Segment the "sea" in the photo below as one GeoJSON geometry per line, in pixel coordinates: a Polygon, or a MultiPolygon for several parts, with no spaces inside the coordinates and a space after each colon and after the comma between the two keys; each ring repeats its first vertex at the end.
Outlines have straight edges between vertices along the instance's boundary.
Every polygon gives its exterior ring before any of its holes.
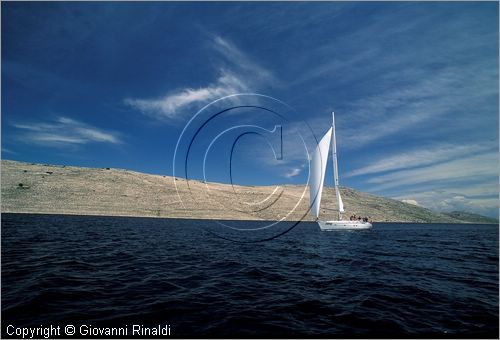
{"type": "Polygon", "coordinates": [[[425,224],[375,223],[371,230],[322,232],[313,222],[283,223],[277,226],[264,222],[233,221],[226,225],[213,221],[172,219],[23,214],[1,214],[1,330],[3,338],[21,338],[23,333],[39,335],[35,338],[384,338],[499,338],[499,226],[474,224],[425,224]]]}

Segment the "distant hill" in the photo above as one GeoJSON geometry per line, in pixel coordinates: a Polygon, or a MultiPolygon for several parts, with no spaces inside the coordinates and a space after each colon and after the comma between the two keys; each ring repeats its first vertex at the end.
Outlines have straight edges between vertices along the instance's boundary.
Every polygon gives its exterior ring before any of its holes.
{"type": "MultiPolygon", "coordinates": [[[[272,220],[313,220],[308,212],[309,200],[308,187],[296,185],[274,186],[240,186],[216,183],[205,183],[166,176],[146,174],[127,170],[104,168],[84,168],[80,167],[48,165],[1,160],[1,212],[127,216],[140,216],[201,219],[272,220]]],[[[341,188],[347,217],[353,214],[369,217],[374,221],[393,222],[450,223],[491,223],[491,219],[471,214],[444,214],[396,200],[375,196],[349,188],[341,188]]],[[[332,208],[336,206],[336,200],[333,188],[328,187],[324,190],[320,216],[324,219],[336,219],[336,213],[332,208]]]]}
{"type": "Polygon", "coordinates": [[[459,211],[452,211],[454,212],[444,213],[444,214],[456,219],[463,220],[461,221],[472,223],[490,223],[495,224],[499,222],[498,220],[493,218],[484,216],[477,214],[459,211]]]}

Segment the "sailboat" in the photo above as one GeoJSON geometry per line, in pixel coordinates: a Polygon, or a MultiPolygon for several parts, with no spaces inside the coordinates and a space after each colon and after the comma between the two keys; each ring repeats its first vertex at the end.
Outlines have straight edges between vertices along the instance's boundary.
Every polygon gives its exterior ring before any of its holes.
{"type": "Polygon", "coordinates": [[[355,220],[353,221],[342,220],[342,215],[344,208],[339,189],[339,181],[337,161],[336,139],[335,130],[335,115],[332,111],[332,125],[328,131],[319,142],[311,161],[310,196],[310,201],[311,213],[315,218],[321,230],[324,231],[342,229],[349,229],[353,230],[362,229],[368,229],[372,227],[372,223],[355,220]],[[328,157],[330,143],[332,146],[333,178],[336,196],[338,216],[338,220],[319,220],[320,206],[328,157]]]}

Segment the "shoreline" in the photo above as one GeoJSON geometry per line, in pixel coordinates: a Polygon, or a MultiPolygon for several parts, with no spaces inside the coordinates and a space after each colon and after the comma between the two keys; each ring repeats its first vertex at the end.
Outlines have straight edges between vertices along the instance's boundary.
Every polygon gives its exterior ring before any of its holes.
{"type": "MultiPolygon", "coordinates": [[[[278,222],[275,220],[262,220],[226,219],[200,218],[182,217],[153,216],[139,215],[115,215],[93,214],[64,213],[42,212],[24,212],[2,211],[0,215],[7,214],[16,215],[14,214],[23,215],[48,215],[65,216],[88,217],[120,218],[149,218],[153,219],[176,220],[210,221],[227,221],[236,222],[240,221],[253,222],[278,222]]],[[[465,221],[461,222],[417,222],[395,221],[373,221],[372,224],[408,224],[423,225],[427,224],[438,225],[438,224],[447,225],[453,224],[460,225],[474,224],[483,225],[500,225],[499,223],[477,222],[469,222],[465,221]]],[[[310,223],[314,223],[317,221],[303,219],[305,220],[290,220],[278,221],[280,222],[293,223],[299,223],[303,222],[310,223]]]]}

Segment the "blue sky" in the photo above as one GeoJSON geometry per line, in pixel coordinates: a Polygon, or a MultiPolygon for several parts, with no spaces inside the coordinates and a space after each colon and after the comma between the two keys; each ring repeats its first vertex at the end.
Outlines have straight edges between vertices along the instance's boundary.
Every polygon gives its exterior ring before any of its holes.
{"type": "MultiPolygon", "coordinates": [[[[268,144],[280,145],[275,132],[268,136],[246,135],[236,144],[233,162],[233,180],[243,184],[306,183],[308,175],[307,155],[296,132],[308,125],[318,140],[328,129],[333,109],[336,113],[340,176],[341,185],[443,211],[464,210],[498,217],[498,2],[444,2],[422,3],[398,2],[376,3],[323,2],[307,3],[180,3],[92,2],[8,3],[2,2],[2,159],[96,167],[116,167],[171,176],[176,143],[186,123],[203,107],[218,98],[236,93],[260,93],[279,99],[293,108],[284,123],[258,109],[241,109],[206,127],[199,144],[210,140],[222,128],[236,124],[257,125],[269,131],[281,124],[283,136],[283,160],[276,160],[268,144]]],[[[228,182],[228,144],[221,139],[207,154],[207,180],[228,182]]],[[[203,173],[196,170],[188,175],[199,178],[203,173]]],[[[240,98],[231,104],[249,104],[240,98]]],[[[311,139],[305,138],[310,149],[311,139]]]]}

